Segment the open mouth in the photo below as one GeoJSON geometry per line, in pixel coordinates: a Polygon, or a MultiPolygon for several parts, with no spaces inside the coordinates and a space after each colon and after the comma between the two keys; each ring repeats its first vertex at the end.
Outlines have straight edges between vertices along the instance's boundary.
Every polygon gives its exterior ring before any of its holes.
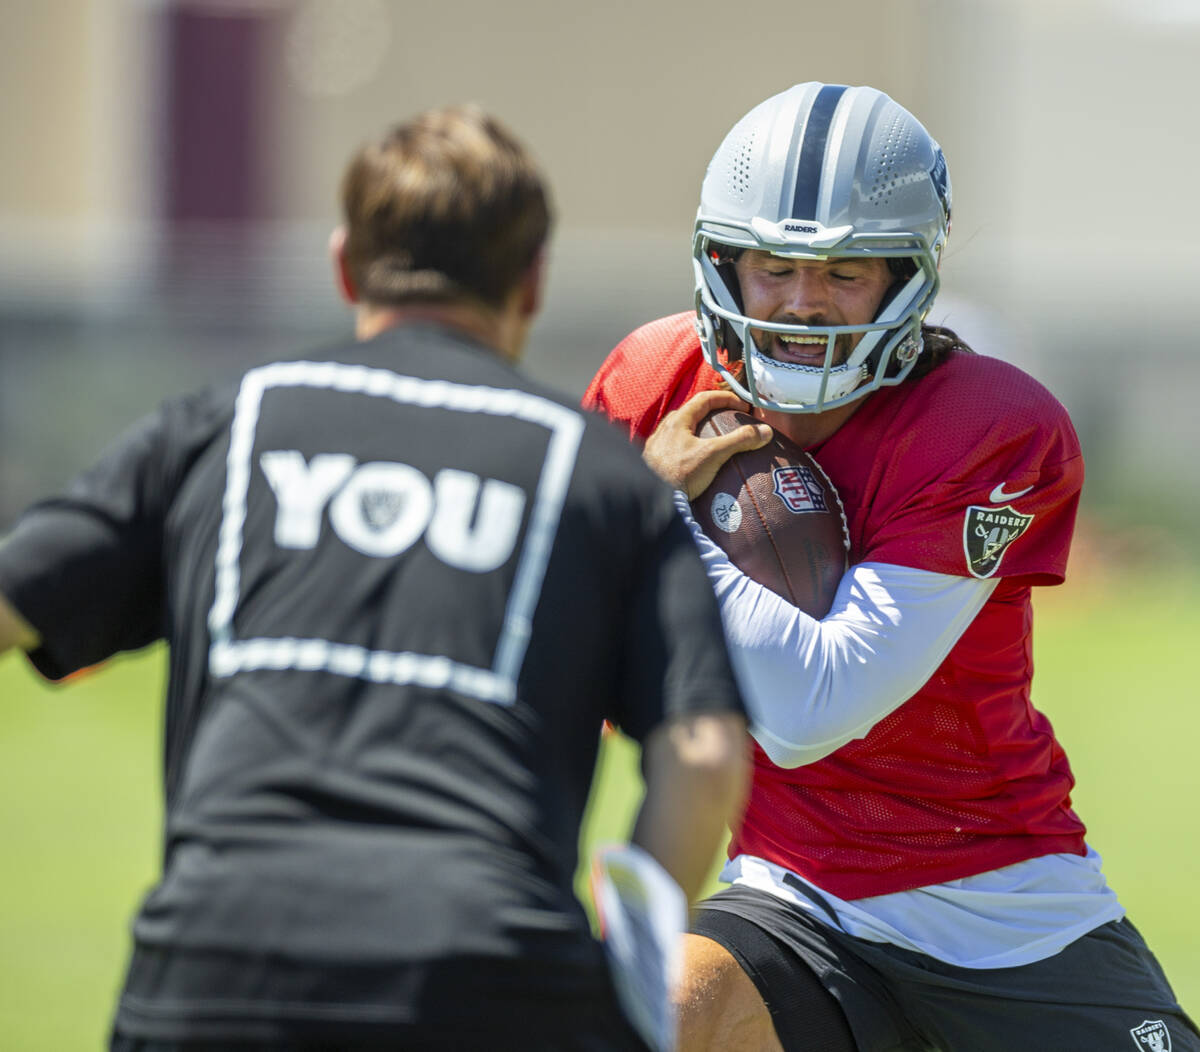
{"type": "Polygon", "coordinates": [[[827,338],[822,336],[806,336],[772,333],[767,351],[768,356],[782,362],[817,367],[822,367],[825,363],[827,347],[827,338]]]}

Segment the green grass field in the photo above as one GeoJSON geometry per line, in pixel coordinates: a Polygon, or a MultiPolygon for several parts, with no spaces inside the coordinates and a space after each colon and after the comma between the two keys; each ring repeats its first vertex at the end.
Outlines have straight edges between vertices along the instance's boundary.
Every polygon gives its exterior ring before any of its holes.
{"type": "MultiPolygon", "coordinates": [[[[4,847],[0,873],[0,1048],[8,1052],[85,1052],[101,1048],[125,961],[129,917],[155,875],[161,807],[158,783],[162,651],[152,651],[108,666],[61,687],[46,687],[16,655],[0,659],[0,826],[4,847]]],[[[1071,587],[1039,593],[1035,701],[1049,714],[1070,755],[1079,783],[1074,802],[1089,826],[1089,841],[1104,855],[1109,879],[1165,965],[1185,1006],[1200,1013],[1200,916],[1193,908],[1200,879],[1200,755],[1200,687],[1186,657],[1200,638],[1200,605],[1195,574],[1152,583],[1129,576],[1098,581],[1077,573],[1071,587]]],[[[584,837],[585,845],[625,837],[640,789],[634,749],[618,738],[605,753],[584,837]]]]}

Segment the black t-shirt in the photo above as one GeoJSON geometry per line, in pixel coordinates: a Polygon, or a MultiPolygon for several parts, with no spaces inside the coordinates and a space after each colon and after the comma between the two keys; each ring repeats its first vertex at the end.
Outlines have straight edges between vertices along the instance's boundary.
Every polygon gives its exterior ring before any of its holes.
{"type": "Polygon", "coordinates": [[[450,961],[464,997],[519,986],[568,996],[604,983],[602,958],[572,889],[578,834],[604,718],[639,739],[672,713],[741,710],[711,589],[669,494],[615,429],[536,384],[469,339],[432,325],[405,326],[308,360],[251,369],[237,387],[172,401],[127,434],[61,496],[30,509],[0,551],[0,590],[43,636],[33,663],[52,678],[163,637],[171,644],[165,735],[166,830],[163,879],[145,900],[134,925],[135,949],[117,1024],[128,1033],[167,1037],[224,1033],[257,1020],[404,1022],[428,1010],[429,976],[450,961]]]}

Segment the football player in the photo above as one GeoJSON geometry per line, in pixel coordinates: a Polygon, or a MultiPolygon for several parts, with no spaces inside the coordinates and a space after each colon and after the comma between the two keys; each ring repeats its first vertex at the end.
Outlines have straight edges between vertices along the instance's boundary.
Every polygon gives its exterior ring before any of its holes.
{"type": "Polygon", "coordinates": [[[1072,773],[1049,722],[1031,703],[1031,591],[1063,580],[1083,475],[1080,445],[1064,407],[1037,381],[1003,361],[975,354],[952,332],[927,325],[951,220],[951,183],[943,151],[911,112],[873,88],[805,82],[760,103],[731,129],[707,167],[694,229],[695,310],[654,321],[625,338],[600,369],[584,398],[645,443],[644,458],[687,499],[700,495],[730,451],[694,434],[697,425],[714,407],[742,407],[812,452],[839,490],[850,525],[851,561],[828,615],[816,621],[743,574],[696,528],[752,715],[756,765],[751,799],[722,876],[731,886],[700,904],[689,936],[681,1000],[683,1049],[948,1050],[1006,1052],[1019,1048],[1200,1047],[1200,1037],[1109,885],[1071,802],[1072,773]]]}

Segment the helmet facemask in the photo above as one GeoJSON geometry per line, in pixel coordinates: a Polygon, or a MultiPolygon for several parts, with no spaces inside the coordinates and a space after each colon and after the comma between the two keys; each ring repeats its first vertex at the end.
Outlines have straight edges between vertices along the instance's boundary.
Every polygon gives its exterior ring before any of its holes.
{"type": "Polygon", "coordinates": [[[812,414],[841,406],[883,386],[900,384],[913,368],[923,348],[921,325],[939,288],[937,264],[930,253],[902,254],[891,251],[839,252],[823,255],[790,251],[772,253],[784,257],[822,260],[844,256],[883,256],[897,275],[886,293],[875,320],[865,324],[829,326],[772,322],[745,315],[733,262],[739,250],[697,235],[693,258],[696,275],[696,309],[704,356],[740,398],[767,410],[812,414]],[[775,360],[759,349],[750,330],[822,338],[827,342],[823,367],[775,360]],[[862,338],[844,353],[845,343],[860,333],[862,338]]]}

